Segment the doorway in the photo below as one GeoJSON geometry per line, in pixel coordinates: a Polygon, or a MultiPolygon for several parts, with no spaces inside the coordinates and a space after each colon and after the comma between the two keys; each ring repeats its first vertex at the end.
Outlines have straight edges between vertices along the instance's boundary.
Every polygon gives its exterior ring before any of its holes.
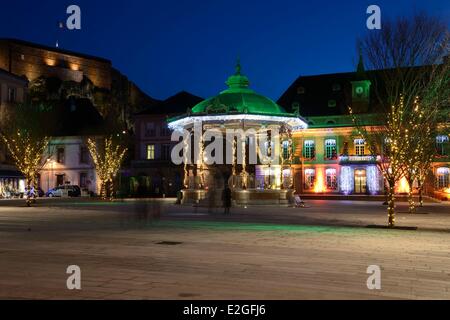
{"type": "Polygon", "coordinates": [[[356,169],[354,174],[355,188],[355,193],[358,194],[365,194],[366,192],[366,183],[367,185],[366,170],[364,169],[356,169]]]}
{"type": "Polygon", "coordinates": [[[63,185],[64,183],[64,174],[57,174],[56,177],[56,187],[59,186],[63,185]]]}

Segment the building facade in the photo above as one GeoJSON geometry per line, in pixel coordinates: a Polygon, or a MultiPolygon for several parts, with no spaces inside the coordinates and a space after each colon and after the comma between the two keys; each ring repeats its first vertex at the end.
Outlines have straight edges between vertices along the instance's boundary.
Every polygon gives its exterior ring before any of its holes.
{"type": "Polygon", "coordinates": [[[127,178],[128,180],[128,194],[140,196],[174,196],[182,187],[183,181],[183,168],[179,166],[174,165],[171,160],[171,151],[173,147],[177,142],[171,141],[171,136],[172,132],[168,127],[167,118],[171,117],[184,113],[198,103],[204,99],[184,91],[183,91],[162,101],[153,107],[136,114],[134,117],[135,126],[135,150],[134,159],[131,163],[131,168],[127,178]]]}
{"type": "MultiPolygon", "coordinates": [[[[24,77],[20,77],[9,72],[3,69],[0,69],[0,115],[1,123],[4,123],[6,112],[12,109],[16,104],[24,102],[27,96],[28,86],[28,82],[24,77]]],[[[9,158],[6,146],[2,143],[0,143],[0,198],[6,198],[23,193],[25,186],[25,181],[23,175],[14,167],[12,159],[9,158]]]]}
{"type": "MultiPolygon", "coordinates": [[[[384,185],[383,178],[375,163],[381,159],[381,155],[371,154],[367,144],[358,133],[348,113],[348,106],[351,106],[355,113],[362,115],[369,130],[376,130],[376,121],[373,115],[380,109],[372,87],[372,80],[377,76],[375,72],[364,72],[360,64],[356,72],[300,77],[293,83],[277,102],[287,110],[296,110],[307,119],[309,128],[300,135],[294,135],[295,179],[295,187],[298,192],[306,194],[310,193],[331,194],[359,194],[374,195],[384,193],[384,185]]],[[[439,127],[439,133],[436,137],[436,150],[431,173],[424,188],[427,195],[445,199],[449,190],[450,146],[449,142],[450,126],[449,122],[443,122],[439,127]]],[[[397,193],[406,193],[410,190],[405,179],[401,179],[397,186],[397,193]]],[[[448,108],[442,108],[446,118],[450,121],[450,112],[448,108]]]]}
{"type": "Polygon", "coordinates": [[[39,186],[42,190],[47,191],[55,187],[63,185],[78,185],[87,194],[97,194],[99,190],[98,183],[98,179],[96,174],[95,167],[90,156],[89,151],[85,143],[85,138],[81,136],[65,136],[52,138],[43,157],[43,162],[38,181],[39,186]]]}

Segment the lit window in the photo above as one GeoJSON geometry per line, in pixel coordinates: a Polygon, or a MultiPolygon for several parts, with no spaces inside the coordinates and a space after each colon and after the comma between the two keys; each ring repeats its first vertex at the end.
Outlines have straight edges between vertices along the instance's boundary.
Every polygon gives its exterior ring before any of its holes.
{"type": "Polygon", "coordinates": [[[445,135],[440,135],[436,137],[436,151],[438,155],[443,156],[447,155],[447,151],[446,149],[449,142],[449,137],[445,135]]]}
{"type": "Polygon", "coordinates": [[[325,142],[325,158],[328,160],[336,159],[337,158],[336,145],[336,140],[334,139],[326,139],[325,142]]]}
{"type": "Polygon", "coordinates": [[[147,160],[151,160],[155,159],[155,145],[151,144],[153,145],[147,145],[147,151],[146,158],[147,160]]]}
{"type": "Polygon", "coordinates": [[[355,154],[358,156],[363,156],[365,153],[365,140],[363,139],[356,139],[354,140],[355,148],[355,154]]]}
{"type": "Polygon", "coordinates": [[[315,169],[305,169],[305,174],[304,187],[306,190],[315,188],[314,187],[315,177],[315,169]]]}
{"type": "Polygon", "coordinates": [[[436,175],[436,181],[437,187],[438,189],[442,189],[450,187],[450,182],[449,184],[450,178],[450,169],[446,167],[439,167],[441,168],[437,168],[436,175]]]}
{"type": "Polygon", "coordinates": [[[314,140],[305,140],[304,143],[304,157],[307,159],[314,159],[315,157],[315,144],[314,140]]]}
{"type": "Polygon", "coordinates": [[[327,189],[334,190],[338,189],[337,188],[337,180],[336,169],[330,168],[331,169],[326,169],[326,185],[327,189]]]}

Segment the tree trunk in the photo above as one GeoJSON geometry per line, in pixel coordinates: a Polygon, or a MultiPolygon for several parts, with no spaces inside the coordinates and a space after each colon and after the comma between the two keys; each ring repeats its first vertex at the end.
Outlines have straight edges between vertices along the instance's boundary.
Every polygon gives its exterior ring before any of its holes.
{"type": "Polygon", "coordinates": [[[113,181],[111,178],[109,181],[109,200],[112,201],[113,201],[114,197],[114,188],[113,181]]]}
{"type": "Polygon", "coordinates": [[[394,195],[395,189],[395,182],[393,179],[389,181],[389,185],[387,198],[388,204],[388,227],[394,227],[395,225],[395,193],[394,195]]]}
{"type": "Polygon", "coordinates": [[[106,182],[102,180],[101,183],[101,188],[100,192],[101,198],[102,200],[106,200],[107,196],[106,191],[106,182]]]}
{"type": "Polygon", "coordinates": [[[412,179],[408,179],[408,187],[409,185],[408,197],[409,213],[414,213],[415,211],[415,204],[413,198],[413,181],[410,180],[412,179]]]}
{"type": "Polygon", "coordinates": [[[423,207],[423,184],[420,178],[418,180],[418,189],[419,205],[421,207],[423,207]]]}

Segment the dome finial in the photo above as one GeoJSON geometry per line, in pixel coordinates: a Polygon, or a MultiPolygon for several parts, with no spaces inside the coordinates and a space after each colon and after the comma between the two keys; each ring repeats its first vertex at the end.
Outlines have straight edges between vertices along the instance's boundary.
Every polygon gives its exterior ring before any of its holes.
{"type": "Polygon", "coordinates": [[[236,73],[234,74],[239,75],[241,74],[241,69],[240,58],[238,54],[237,58],[236,67],[236,73]]]}

